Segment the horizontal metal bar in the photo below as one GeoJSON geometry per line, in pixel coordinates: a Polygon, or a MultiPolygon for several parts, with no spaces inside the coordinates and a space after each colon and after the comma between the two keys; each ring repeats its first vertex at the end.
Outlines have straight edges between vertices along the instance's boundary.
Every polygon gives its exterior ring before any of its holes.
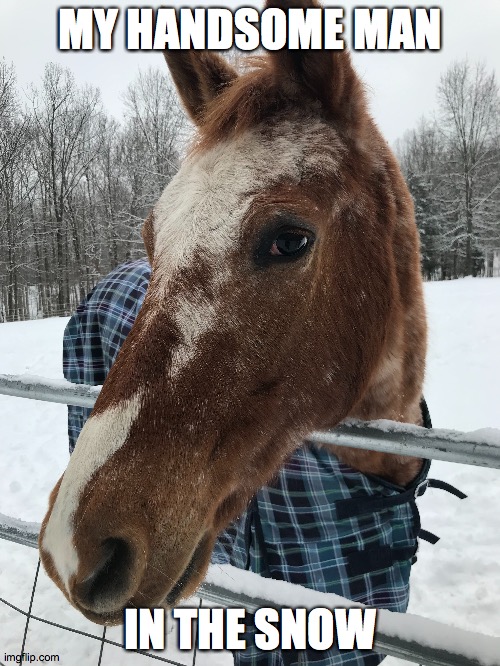
{"type": "Polygon", "coordinates": [[[64,380],[54,380],[32,375],[6,375],[0,374],[0,394],[49,402],[67,404],[89,408],[93,408],[101,387],[78,384],[73,384],[64,380]]]}
{"type": "MultiPolygon", "coordinates": [[[[374,422],[367,425],[360,422],[350,422],[327,432],[314,432],[306,440],[315,444],[345,446],[413,456],[418,456],[491,467],[500,468],[500,447],[495,443],[480,441],[469,441],[466,434],[452,431],[429,430],[390,422],[374,422]]],[[[429,636],[440,635],[439,631],[431,631],[422,636],[422,643],[380,630],[377,634],[374,649],[378,652],[429,666],[480,666],[486,663],[490,666],[500,666],[500,658],[486,662],[482,659],[464,655],[449,649],[444,649],[429,636]]],[[[101,388],[26,375],[18,376],[0,375],[0,393],[15,396],[92,408],[101,388]]],[[[245,607],[250,613],[263,606],[281,607],[274,599],[265,599],[238,592],[206,580],[200,587],[197,593],[201,598],[226,606],[245,607]]],[[[39,525],[21,521],[0,515],[0,538],[37,549],[39,525]]],[[[472,634],[468,645],[475,645],[479,641],[492,646],[491,654],[500,655],[500,639],[472,634]]],[[[390,614],[404,634],[404,629],[412,626],[415,617],[390,614]]],[[[439,626],[448,633],[454,632],[463,639],[465,632],[418,617],[419,623],[428,623],[431,630],[439,626]]],[[[328,607],[329,595],[307,590],[316,596],[315,605],[328,607]]],[[[352,603],[344,599],[346,607],[352,603]]],[[[380,610],[379,616],[389,612],[380,610]]]]}
{"type": "MultiPolygon", "coordinates": [[[[391,626],[390,630],[382,628],[377,631],[374,643],[374,651],[427,666],[494,666],[500,666],[500,639],[465,631],[447,626],[424,618],[379,610],[378,626],[383,625],[391,626]],[[482,649],[477,650],[478,657],[464,655],[450,648],[445,649],[440,645],[438,637],[442,636],[444,631],[447,635],[456,634],[456,645],[487,645],[491,653],[499,657],[485,662],[481,655],[482,649]],[[416,633],[413,625],[416,619],[421,627],[422,643],[403,637],[409,633],[414,637],[416,633]]],[[[220,578],[219,567],[211,565],[207,579],[197,590],[196,595],[210,602],[225,607],[241,607],[252,613],[263,607],[295,607],[291,600],[295,598],[297,586],[280,581],[281,588],[287,590],[286,598],[280,603],[270,595],[276,594],[271,585],[277,581],[269,581],[271,589],[269,598],[253,595],[245,591],[252,588],[252,577],[255,577],[254,589],[262,589],[260,577],[250,572],[235,569],[235,577],[246,577],[245,590],[237,592],[217,582],[220,578]]],[[[38,548],[39,525],[9,518],[0,514],[0,537],[29,547],[38,548]]],[[[307,596],[307,606],[332,608],[363,606],[337,596],[300,588],[307,596]]],[[[226,571],[232,567],[224,567],[226,571]]]]}
{"type": "MultiPolygon", "coordinates": [[[[403,634],[411,627],[416,617],[420,623],[424,622],[433,632],[426,633],[422,632],[422,643],[380,630],[376,632],[373,648],[376,652],[426,666],[484,666],[485,662],[479,657],[466,656],[457,651],[441,648],[438,640],[429,637],[442,635],[435,629],[440,627],[442,631],[456,633],[462,640],[467,632],[439,623],[421,617],[387,612],[379,609],[379,618],[385,613],[391,613],[391,625],[397,625],[403,634]]],[[[250,612],[255,612],[258,608],[269,607],[277,608],[295,606],[289,602],[278,604],[275,599],[271,600],[247,595],[240,592],[236,593],[208,582],[203,582],[196,592],[196,595],[210,602],[226,607],[244,607],[250,612]]],[[[334,607],[330,601],[331,595],[318,592],[314,592],[317,597],[310,607],[342,608],[352,606],[352,602],[346,599],[339,602],[338,597],[334,607]]],[[[485,641],[494,645],[492,653],[500,655],[500,640],[489,636],[484,636],[470,632],[471,636],[471,645],[478,644],[477,641],[485,641]]],[[[500,656],[497,660],[488,662],[490,666],[500,666],[500,656]]],[[[411,631],[414,636],[416,631],[411,631]]]]}
{"type": "MultiPolygon", "coordinates": [[[[409,425],[386,421],[379,422],[375,421],[368,424],[364,422],[353,422],[339,425],[333,430],[321,432],[314,432],[307,436],[307,442],[324,445],[334,445],[369,450],[406,456],[412,456],[492,468],[500,469],[500,444],[472,440],[473,433],[462,433],[457,431],[434,429],[427,429],[409,425]]],[[[498,431],[498,442],[500,443],[500,431],[498,431]]]]}
{"type": "MultiPolygon", "coordinates": [[[[500,431],[497,431],[499,444],[483,441],[474,434],[448,430],[429,429],[387,421],[376,421],[368,423],[352,421],[343,424],[332,430],[312,433],[307,437],[307,441],[314,444],[342,446],[446,461],[500,469],[500,431]]],[[[64,380],[52,380],[41,377],[25,375],[16,376],[8,375],[0,375],[0,394],[74,405],[92,408],[102,387],[73,384],[64,380]]]]}
{"type": "Polygon", "coordinates": [[[15,519],[0,513],[0,538],[33,548],[38,548],[38,536],[40,529],[40,525],[36,523],[28,523],[19,519],[15,519]]]}

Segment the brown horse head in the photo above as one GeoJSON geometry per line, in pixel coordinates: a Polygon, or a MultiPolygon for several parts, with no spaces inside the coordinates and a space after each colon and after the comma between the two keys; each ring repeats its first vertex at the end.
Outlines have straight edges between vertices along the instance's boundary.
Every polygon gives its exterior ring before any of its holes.
{"type": "MultiPolygon", "coordinates": [[[[103,623],[121,622],[123,607],[171,604],[193,592],[203,578],[217,534],[244,509],[250,497],[270,479],[310,430],[334,426],[348,415],[364,418],[382,417],[418,423],[425,350],[425,327],[417,236],[411,199],[393,155],[367,112],[363,88],[345,51],[278,51],[266,55],[241,75],[213,52],[169,51],[165,55],[182,100],[197,125],[197,139],[189,155],[157,203],[143,230],[153,272],[143,307],[107,379],[63,477],[53,491],[40,536],[41,555],[46,570],[74,606],[91,619],[103,623]]],[[[381,474],[406,484],[419,469],[419,462],[388,455],[346,451],[340,457],[362,470],[381,474]]]]}

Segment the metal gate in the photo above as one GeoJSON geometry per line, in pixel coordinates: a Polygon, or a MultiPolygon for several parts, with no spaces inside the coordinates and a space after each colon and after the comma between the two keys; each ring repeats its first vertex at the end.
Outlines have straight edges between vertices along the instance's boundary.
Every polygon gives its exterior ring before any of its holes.
{"type": "MultiPolygon", "coordinates": [[[[310,443],[331,444],[482,466],[500,469],[500,433],[489,441],[454,431],[432,430],[386,421],[364,424],[352,421],[328,432],[314,432],[307,438],[310,443]]],[[[427,666],[500,666],[500,639],[458,629],[417,616],[379,610],[374,645],[375,651],[427,666]]],[[[230,577],[226,574],[233,567],[225,566],[223,576],[220,569],[211,565],[205,580],[197,591],[200,606],[205,601],[224,607],[241,607],[252,613],[260,607],[295,607],[294,599],[300,594],[301,605],[308,607],[345,608],[362,606],[335,595],[322,593],[283,582],[266,579],[266,594],[256,597],[253,592],[260,578],[254,573],[234,569],[234,577],[238,579],[238,592],[226,584],[230,577]]],[[[63,380],[48,380],[40,377],[0,375],[0,394],[89,407],[93,406],[100,389],[81,385],[73,385],[63,380]]],[[[29,624],[32,619],[72,632],[78,633],[100,642],[100,650],[97,665],[101,664],[103,649],[106,644],[122,647],[120,643],[108,639],[104,628],[100,637],[35,616],[32,611],[40,564],[37,565],[29,608],[26,613],[8,600],[0,598],[0,602],[25,616],[26,622],[21,653],[24,649],[29,624]]],[[[0,514],[0,538],[34,548],[38,547],[38,525],[26,523],[0,514]]],[[[176,666],[186,665],[158,655],[144,652],[143,656],[176,666]]],[[[192,664],[196,664],[197,654],[195,647],[192,664]]]]}

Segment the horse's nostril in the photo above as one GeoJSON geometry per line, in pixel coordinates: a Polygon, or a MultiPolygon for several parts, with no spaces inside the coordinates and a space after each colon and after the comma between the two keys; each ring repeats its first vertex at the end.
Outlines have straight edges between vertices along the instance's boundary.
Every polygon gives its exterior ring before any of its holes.
{"type": "Polygon", "coordinates": [[[105,540],[101,546],[102,556],[94,571],[81,582],[75,583],[74,594],[79,604],[95,612],[109,612],[122,605],[127,599],[131,584],[131,578],[134,570],[132,550],[125,540],[118,538],[110,538],[105,540]]]}

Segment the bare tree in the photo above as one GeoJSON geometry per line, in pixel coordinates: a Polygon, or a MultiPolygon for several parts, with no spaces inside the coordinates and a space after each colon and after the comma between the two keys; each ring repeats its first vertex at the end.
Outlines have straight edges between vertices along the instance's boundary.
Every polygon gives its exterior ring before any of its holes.
{"type": "Polygon", "coordinates": [[[34,166],[49,198],[55,241],[55,255],[57,295],[58,308],[62,312],[69,301],[68,252],[68,230],[66,226],[66,213],[68,209],[68,199],[78,186],[91,162],[96,159],[99,147],[99,140],[94,121],[100,105],[100,95],[98,90],[89,87],[79,90],[70,71],[53,63],[47,65],[40,89],[33,89],[32,98],[32,111],[36,140],[36,150],[34,154],[34,166]]]}
{"type": "Polygon", "coordinates": [[[17,97],[15,72],[13,66],[0,61],[0,239],[4,241],[0,245],[0,265],[3,269],[4,279],[0,285],[3,298],[3,307],[0,302],[0,318],[18,319],[26,317],[29,309],[25,292],[22,288],[22,282],[30,261],[29,250],[24,239],[29,235],[27,228],[29,224],[28,216],[30,196],[34,186],[28,158],[28,147],[32,139],[29,120],[21,115],[17,97]]]}
{"type": "Polygon", "coordinates": [[[473,66],[467,61],[453,64],[442,78],[438,90],[438,96],[441,106],[443,123],[442,128],[447,141],[451,168],[449,170],[453,178],[458,198],[456,210],[456,231],[454,240],[458,249],[463,249],[465,275],[471,275],[474,268],[473,264],[474,254],[482,243],[478,239],[481,224],[488,226],[484,214],[487,210],[485,204],[490,197],[484,187],[494,193],[495,183],[491,183],[491,177],[494,172],[498,183],[498,154],[494,149],[495,137],[498,133],[498,117],[499,111],[498,88],[494,73],[488,73],[484,64],[477,64],[473,66]],[[479,213],[483,213],[482,220],[479,213]]]}
{"type": "Polygon", "coordinates": [[[149,205],[158,198],[165,186],[176,172],[179,164],[179,148],[186,136],[186,127],[185,117],[171,82],[161,69],[149,67],[145,72],[140,72],[136,78],[128,87],[124,95],[126,125],[125,132],[133,141],[137,151],[135,169],[143,174],[148,183],[148,191],[143,193],[149,205]]]}
{"type": "Polygon", "coordinates": [[[121,124],[107,115],[101,108],[99,91],[91,87],[79,87],[69,70],[53,64],[48,64],[41,82],[32,88],[26,110],[18,102],[14,68],[0,60],[0,319],[7,319],[68,314],[101,277],[123,260],[145,255],[140,233],[144,219],[177,169],[187,126],[170,82],[158,69],[141,73],[125,92],[125,117],[121,124]]]}
{"type": "Polygon", "coordinates": [[[16,111],[15,88],[15,74],[14,67],[11,63],[9,66],[3,58],[0,62],[0,120],[2,124],[7,120],[12,118],[16,111]]]}
{"type": "Polygon", "coordinates": [[[25,142],[27,130],[27,123],[19,122],[19,108],[16,90],[16,78],[13,64],[9,65],[3,59],[0,62],[0,148],[1,152],[0,163],[0,175],[8,166],[11,160],[15,159],[16,152],[22,149],[25,142]]]}
{"type": "Polygon", "coordinates": [[[445,242],[446,212],[446,173],[443,169],[443,155],[445,151],[441,134],[435,122],[422,118],[417,128],[407,133],[402,141],[397,142],[396,150],[411,193],[414,200],[416,220],[420,235],[422,267],[423,274],[428,279],[435,279],[438,271],[443,278],[445,261],[443,255],[446,251],[445,242]]]}

